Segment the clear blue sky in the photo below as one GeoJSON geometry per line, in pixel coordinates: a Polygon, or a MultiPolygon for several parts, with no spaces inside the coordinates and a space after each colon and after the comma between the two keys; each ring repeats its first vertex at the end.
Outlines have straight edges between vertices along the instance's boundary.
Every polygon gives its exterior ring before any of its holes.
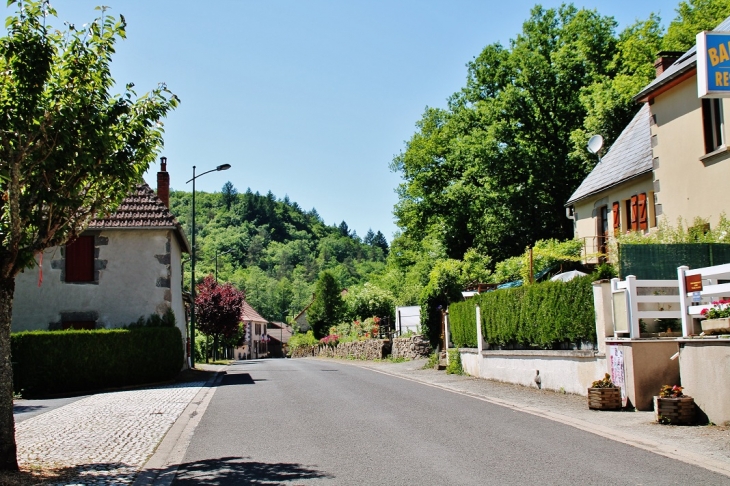
{"type": "MultiPolygon", "coordinates": [[[[505,45],[516,36],[535,1],[441,0],[219,0],[214,2],[185,0],[51,0],[59,15],[51,23],[59,28],[67,20],[79,25],[96,18],[95,5],[109,5],[113,15],[123,14],[128,21],[127,39],[118,44],[111,71],[120,86],[133,81],[140,95],[163,81],[183,102],[166,120],[165,149],[173,189],[189,190],[193,164],[199,173],[226,162],[233,166],[229,171],[209,173],[196,181],[197,190],[218,191],[229,179],[241,193],[247,189],[264,194],[270,190],[280,199],[287,195],[307,211],[314,206],[327,224],[345,222],[362,237],[369,228],[382,231],[389,241],[396,230],[392,215],[399,175],[389,171],[389,163],[415,131],[415,124],[427,106],[445,107],[447,97],[465,85],[466,64],[487,45],[498,41],[505,45]]],[[[675,17],[678,0],[608,1],[574,2],[615,18],[621,28],[658,11],[665,26],[675,17]]],[[[158,163],[145,176],[154,189],[158,163]]],[[[557,6],[561,2],[543,1],[545,7],[557,6]]]]}

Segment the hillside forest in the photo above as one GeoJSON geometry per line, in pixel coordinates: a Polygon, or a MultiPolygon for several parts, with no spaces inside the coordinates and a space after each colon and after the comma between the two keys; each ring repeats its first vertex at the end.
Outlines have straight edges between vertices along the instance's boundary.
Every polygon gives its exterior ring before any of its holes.
{"type": "MultiPolygon", "coordinates": [[[[325,224],[314,209],[307,211],[288,198],[248,191],[240,193],[230,181],[217,193],[196,193],[198,252],[196,278],[214,272],[218,252],[218,278],[245,290],[247,300],[267,319],[278,320],[298,314],[311,300],[318,277],[325,270],[334,276],[340,288],[349,289],[347,300],[373,293],[395,305],[421,305],[424,330],[433,338],[436,309],[460,298],[460,290],[473,282],[504,282],[525,277],[525,248],[535,247],[536,270],[556,259],[579,259],[582,243],[573,239],[572,221],[566,218],[564,204],[598,160],[585,149],[591,135],[602,134],[608,148],[640,108],[632,97],[655,78],[655,56],[662,51],[686,51],[694,45],[696,32],[713,29],[730,14],[730,0],[681,0],[666,29],[657,13],[619,30],[615,18],[570,4],[548,9],[536,5],[508,45],[490,44],[466,63],[464,87],[447,97],[444,107],[426,107],[411,137],[389,165],[402,179],[394,212],[399,231],[389,239],[375,228],[362,237],[349,230],[345,221],[338,226],[325,224]]],[[[191,193],[172,191],[171,210],[190,235],[191,193]]]]}

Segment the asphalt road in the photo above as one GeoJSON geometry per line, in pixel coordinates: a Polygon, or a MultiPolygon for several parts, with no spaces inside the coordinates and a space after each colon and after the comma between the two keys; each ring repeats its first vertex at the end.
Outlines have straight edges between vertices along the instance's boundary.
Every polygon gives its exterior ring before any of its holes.
{"type": "Polygon", "coordinates": [[[173,484],[261,484],[454,485],[489,484],[510,485],[541,484],[621,485],[730,484],[730,480],[725,476],[623,444],[566,425],[437,388],[342,363],[304,359],[236,361],[221,382],[197,428],[173,484]]]}

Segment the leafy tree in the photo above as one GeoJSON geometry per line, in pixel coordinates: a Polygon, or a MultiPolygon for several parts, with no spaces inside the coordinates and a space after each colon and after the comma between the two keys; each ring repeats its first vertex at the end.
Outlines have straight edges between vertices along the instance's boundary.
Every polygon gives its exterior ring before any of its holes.
{"type": "Polygon", "coordinates": [[[227,283],[223,285],[218,284],[212,275],[208,275],[197,288],[195,303],[196,322],[199,330],[203,333],[214,338],[214,350],[217,354],[219,338],[228,339],[234,337],[238,331],[244,302],[244,293],[235,288],[232,284],[227,283]]]}
{"type": "Polygon", "coordinates": [[[340,234],[345,237],[350,236],[349,228],[345,221],[344,220],[340,223],[339,228],[340,234]]]}
{"type": "Polygon", "coordinates": [[[385,256],[387,256],[389,249],[387,241],[384,235],[379,231],[375,235],[372,240],[372,246],[382,249],[385,256]]]}
{"type": "Polygon", "coordinates": [[[341,289],[333,274],[328,271],[323,271],[316,283],[314,300],[307,311],[307,320],[313,331],[316,338],[319,339],[327,335],[329,327],[338,324],[342,317],[344,309],[344,303],[341,294],[341,289]]]}
{"type": "Polygon", "coordinates": [[[663,41],[663,50],[685,51],[696,44],[696,33],[706,30],[712,30],[730,15],[730,0],[688,0],[679,2],[677,9],[678,16],[670,23],[663,41]]]}
{"type": "Polygon", "coordinates": [[[372,245],[373,241],[375,237],[375,233],[373,232],[371,228],[369,228],[368,231],[363,239],[364,244],[372,245]]]}
{"type": "Polygon", "coordinates": [[[230,181],[227,181],[222,188],[221,195],[222,201],[225,206],[227,210],[230,210],[232,205],[236,202],[238,196],[238,192],[230,181]]]}
{"type": "Polygon", "coordinates": [[[394,317],[395,303],[395,299],[391,292],[380,288],[367,281],[364,285],[349,289],[344,299],[347,319],[352,320],[358,319],[361,320],[371,317],[390,318],[392,323],[394,317]]]}
{"type": "Polygon", "coordinates": [[[450,303],[460,300],[463,283],[462,266],[458,260],[449,259],[438,262],[431,271],[428,284],[423,288],[421,296],[421,325],[422,331],[434,348],[439,341],[441,334],[441,326],[442,312],[446,311],[450,303]]]}
{"type": "Polygon", "coordinates": [[[26,0],[18,3],[18,13],[7,21],[7,35],[0,40],[0,123],[0,291],[0,447],[0,470],[17,470],[16,450],[12,406],[12,374],[10,354],[10,332],[15,276],[23,269],[33,265],[35,256],[46,248],[63,244],[79,235],[94,215],[112,211],[134,184],[138,182],[162,145],[162,120],[179,102],[163,84],[138,100],[130,82],[122,96],[112,96],[109,92],[114,84],[109,67],[116,40],[125,37],[125,22],[122,16],[118,21],[102,8],[102,16],[82,29],[71,27],[63,34],[47,25],[47,19],[57,14],[46,1],[26,0]]]}

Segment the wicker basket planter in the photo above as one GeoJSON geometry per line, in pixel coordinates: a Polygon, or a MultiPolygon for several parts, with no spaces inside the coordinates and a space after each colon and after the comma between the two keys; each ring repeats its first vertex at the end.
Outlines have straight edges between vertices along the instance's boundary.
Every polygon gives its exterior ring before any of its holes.
{"type": "Polygon", "coordinates": [[[588,388],[588,405],[589,409],[602,410],[620,410],[622,407],[622,403],[620,387],[616,387],[614,388],[588,388]]]}
{"type": "Polygon", "coordinates": [[[695,412],[695,405],[693,397],[667,398],[663,398],[658,396],[654,396],[654,408],[656,421],[663,424],[680,425],[687,425],[693,423],[695,412]]]}

